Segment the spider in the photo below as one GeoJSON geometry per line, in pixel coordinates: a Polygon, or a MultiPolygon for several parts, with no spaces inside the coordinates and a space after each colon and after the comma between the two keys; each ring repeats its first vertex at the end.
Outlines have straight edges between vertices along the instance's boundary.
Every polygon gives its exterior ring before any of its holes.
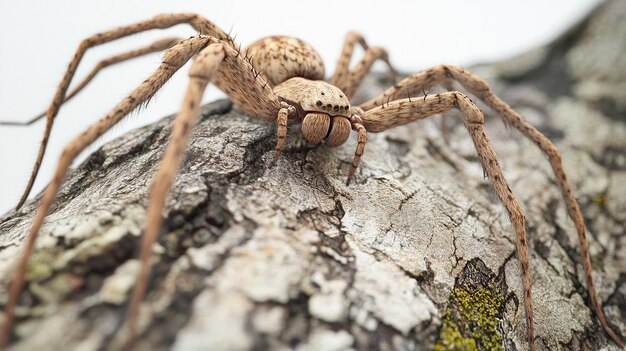
{"type": "MultiPolygon", "coordinates": [[[[286,36],[274,36],[260,39],[243,51],[232,37],[210,21],[194,13],[160,15],[151,19],[93,35],[82,41],[73,57],[46,113],[46,126],[38,156],[26,189],[16,208],[27,199],[41,164],[53,123],[61,105],[85,87],[98,71],[110,65],[155,51],[166,50],[159,68],[107,114],[71,141],[61,155],[53,178],[45,190],[11,283],[0,339],[0,349],[4,349],[10,339],[14,310],[24,282],[27,265],[38,233],[72,162],[78,154],[137,107],[147,102],[184,64],[193,58],[187,91],[173,127],[166,151],[151,187],[145,228],[140,249],[140,272],[131,299],[128,315],[127,346],[132,346],[137,336],[139,306],[145,294],[150,270],[149,260],[162,220],[161,211],[180,165],[190,133],[198,117],[202,94],[211,82],[227,94],[234,104],[247,114],[277,124],[277,142],[270,166],[278,159],[286,137],[288,121],[300,122],[304,139],[310,143],[336,147],[345,143],[353,130],[357,132],[357,148],[345,183],[350,183],[360,162],[367,140],[367,132],[380,132],[454,109],[460,110],[464,124],[474,144],[485,174],[508,213],[515,232],[517,256],[521,266],[528,339],[531,350],[535,350],[528,247],[525,228],[525,219],[519,203],[504,177],[501,167],[485,133],[483,114],[468,96],[458,91],[420,96],[414,95],[438,84],[448,89],[454,80],[490,107],[508,124],[518,129],[538,146],[547,157],[578,232],[590,298],[601,324],[616,344],[623,348],[623,343],[608,325],[598,302],[592,276],[588,245],[583,217],[566,177],[559,152],[552,142],[494,94],[486,81],[456,66],[439,65],[407,77],[378,96],[357,106],[351,106],[350,99],[375,61],[385,61],[393,74],[386,50],[378,47],[370,47],[358,33],[347,34],[335,73],[329,82],[324,81],[325,73],[323,60],[310,45],[299,39],[286,36]],[[191,26],[199,34],[184,40],[170,38],[159,41],[149,46],[104,60],[66,97],[67,89],[81,59],[89,48],[150,29],[164,29],[183,23],[191,26]],[[363,59],[354,67],[349,66],[354,48],[358,43],[365,50],[363,59]]],[[[40,115],[25,124],[29,124],[44,116],[40,115]]]]}

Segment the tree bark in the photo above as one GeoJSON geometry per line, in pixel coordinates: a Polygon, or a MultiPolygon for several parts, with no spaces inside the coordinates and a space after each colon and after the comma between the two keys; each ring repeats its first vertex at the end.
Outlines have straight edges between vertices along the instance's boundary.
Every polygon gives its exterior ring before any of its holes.
{"type": "MultiPolygon", "coordinates": [[[[290,126],[286,146],[276,166],[268,167],[275,144],[275,126],[242,114],[226,100],[205,106],[164,212],[164,224],[155,253],[149,292],[142,310],[139,350],[242,350],[257,349],[338,350],[353,349],[406,350],[485,349],[528,350],[520,276],[511,223],[485,178],[459,114],[449,115],[450,145],[444,143],[437,117],[379,134],[370,134],[361,165],[351,186],[344,185],[356,145],[355,138],[336,150],[305,144],[296,125],[290,126]]],[[[113,350],[121,348],[129,293],[138,271],[136,253],[144,221],[148,189],[166,145],[172,116],[104,145],[71,171],[40,234],[17,313],[13,349],[113,350]]],[[[487,79],[498,94],[556,143],[562,153],[565,168],[587,220],[595,282],[608,322],[622,335],[626,335],[626,161],[626,2],[605,2],[588,17],[551,44],[505,62],[475,67],[471,71],[487,79]]],[[[575,228],[569,218],[547,161],[536,147],[515,130],[508,130],[494,113],[485,108],[488,135],[503,164],[508,180],[524,206],[528,225],[537,342],[541,350],[617,350],[602,329],[589,301],[575,228]]],[[[0,300],[5,302],[8,282],[38,203],[38,197],[18,212],[13,211],[0,218],[0,300]]],[[[392,84],[381,75],[370,76],[359,93],[361,101],[392,84]]]]}

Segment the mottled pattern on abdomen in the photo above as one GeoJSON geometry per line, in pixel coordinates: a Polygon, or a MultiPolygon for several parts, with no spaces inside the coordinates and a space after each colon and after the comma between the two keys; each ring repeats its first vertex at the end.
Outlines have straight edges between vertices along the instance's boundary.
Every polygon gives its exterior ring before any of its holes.
{"type": "Polygon", "coordinates": [[[301,77],[313,80],[324,80],[324,64],[319,54],[307,43],[299,39],[286,36],[271,36],[259,40],[250,45],[247,50],[243,50],[251,60],[252,65],[258,70],[267,78],[269,83],[273,86],[294,77],[301,77]]]}

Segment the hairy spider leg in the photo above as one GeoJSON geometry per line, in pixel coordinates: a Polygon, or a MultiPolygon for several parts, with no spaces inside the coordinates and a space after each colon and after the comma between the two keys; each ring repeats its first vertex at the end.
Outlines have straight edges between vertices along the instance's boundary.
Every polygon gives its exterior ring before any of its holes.
{"type": "Polygon", "coordinates": [[[137,322],[139,314],[139,306],[144,297],[150,272],[149,261],[152,249],[162,222],[161,212],[175,176],[177,173],[192,130],[196,123],[203,93],[225,55],[225,45],[221,43],[214,43],[203,49],[196,58],[189,72],[189,84],[180,110],[172,126],[172,132],[164,155],[151,187],[149,197],[145,228],[142,238],[140,257],[140,270],[130,303],[128,315],[128,330],[127,349],[132,349],[137,333],[137,322]]]}
{"type": "Polygon", "coordinates": [[[270,162],[270,166],[274,166],[279,157],[283,147],[287,132],[287,127],[288,117],[290,113],[290,109],[292,114],[296,112],[293,107],[283,102],[283,107],[279,110],[277,118],[277,143],[275,149],[274,155],[272,161],[270,162]]]}
{"type": "Polygon", "coordinates": [[[174,122],[172,133],[166,151],[156,175],[150,191],[145,229],[142,238],[140,258],[140,271],[130,304],[128,319],[128,330],[127,347],[131,348],[135,341],[138,332],[137,325],[141,303],[146,293],[150,271],[149,264],[153,246],[158,235],[162,220],[161,213],[175,177],[179,170],[180,164],[192,129],[196,122],[203,93],[211,81],[228,94],[231,99],[243,109],[250,112],[254,116],[268,120],[276,120],[278,129],[277,134],[278,139],[274,157],[277,158],[283,143],[286,132],[286,120],[295,113],[295,108],[280,102],[263,79],[253,71],[250,62],[236,50],[223,43],[214,43],[202,50],[196,58],[189,73],[189,85],[179,113],[174,122]]]}
{"type": "Polygon", "coordinates": [[[484,132],[484,118],[482,113],[474,103],[464,94],[457,92],[446,92],[440,94],[430,95],[423,98],[397,100],[376,108],[366,111],[362,117],[363,124],[369,132],[381,132],[397,126],[403,125],[457,108],[461,111],[464,123],[473,141],[485,173],[489,179],[497,195],[507,211],[515,231],[517,253],[521,268],[523,285],[526,317],[528,328],[528,337],[531,349],[535,351],[531,290],[531,276],[529,268],[529,258],[524,216],[520,204],[507,183],[494,151],[484,132]]]}
{"type": "Polygon", "coordinates": [[[14,277],[11,283],[8,298],[4,311],[4,321],[0,335],[0,350],[4,349],[10,336],[13,318],[13,312],[18,300],[24,281],[29,258],[32,252],[33,246],[45,217],[54,201],[58,190],[63,181],[68,170],[76,156],[89,145],[143,102],[153,96],[178,69],[212,40],[217,41],[214,37],[201,36],[188,39],[174,46],[165,53],[162,63],[156,71],[125,98],[109,113],[76,137],[67,145],[61,155],[53,178],[45,190],[31,228],[18,261],[14,277]]]}
{"type": "Polygon", "coordinates": [[[62,104],[65,100],[66,92],[80,61],[88,49],[118,39],[141,32],[153,29],[163,29],[171,27],[178,24],[186,23],[192,26],[199,34],[210,35],[219,39],[227,42],[234,47],[234,41],[225,32],[208,20],[198,15],[191,13],[184,13],[180,14],[168,14],[155,16],[152,19],[121,27],[93,35],[83,40],[80,44],[65,72],[46,113],[46,124],[37,157],[26,188],[15,209],[19,209],[27,199],[33,186],[42,162],[47,146],[54,120],[62,104]]]}
{"type": "Polygon", "coordinates": [[[406,89],[427,89],[435,84],[456,81],[466,89],[496,111],[506,124],[510,125],[519,130],[529,139],[535,143],[548,159],[571,217],[576,227],[582,254],[587,285],[592,304],[603,328],[615,343],[624,349],[624,344],[608,324],[598,299],[594,283],[585,224],[583,215],[573,194],[565,173],[560,152],[554,144],[541,132],[525,120],[505,102],[495,95],[486,81],[467,71],[451,65],[439,65],[415,74],[402,80],[396,87],[391,87],[383,93],[361,105],[362,109],[369,110],[384,103],[386,97],[391,96],[406,89]]]}
{"type": "Polygon", "coordinates": [[[363,155],[365,147],[367,140],[367,131],[363,124],[361,116],[365,113],[360,107],[356,106],[352,108],[354,112],[350,120],[351,125],[353,130],[357,132],[357,145],[349,173],[346,181],[346,185],[349,185],[360,163],[361,157],[363,155]]]}

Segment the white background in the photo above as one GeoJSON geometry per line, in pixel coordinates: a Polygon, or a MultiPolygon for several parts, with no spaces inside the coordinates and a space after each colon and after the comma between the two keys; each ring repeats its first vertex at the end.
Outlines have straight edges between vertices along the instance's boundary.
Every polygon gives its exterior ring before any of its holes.
{"type": "MultiPolygon", "coordinates": [[[[49,1],[0,0],[0,120],[26,120],[46,108],[79,42],[88,35],[169,12],[196,12],[213,21],[227,32],[231,29],[243,47],[263,36],[277,34],[297,36],[312,44],[325,60],[327,76],[333,73],[346,32],[352,30],[362,32],[371,46],[383,46],[388,49],[392,63],[400,71],[413,72],[435,64],[446,63],[464,66],[506,58],[548,42],[599,4],[601,0],[536,0],[514,1],[491,0],[405,1],[285,1],[192,1],[124,0],[90,1],[79,0],[49,1]]],[[[56,120],[44,162],[31,196],[41,191],[50,178],[63,147],[71,138],[101,117],[156,68],[160,61],[160,54],[153,54],[103,71],[86,90],[62,108],[56,120]]],[[[0,127],[0,215],[12,207],[18,200],[26,184],[35,159],[44,126],[43,121],[30,127],[0,127]]],[[[87,151],[94,151],[98,146],[130,129],[152,122],[177,110],[186,86],[187,65],[159,93],[147,109],[123,122],[87,151]]],[[[134,48],[146,45],[159,38],[174,36],[187,37],[195,33],[188,27],[180,25],[165,31],[155,30],[117,41],[89,50],[80,65],[74,82],[78,82],[100,59],[134,48]]],[[[206,94],[205,101],[211,101],[222,95],[213,87],[206,94]]]]}

